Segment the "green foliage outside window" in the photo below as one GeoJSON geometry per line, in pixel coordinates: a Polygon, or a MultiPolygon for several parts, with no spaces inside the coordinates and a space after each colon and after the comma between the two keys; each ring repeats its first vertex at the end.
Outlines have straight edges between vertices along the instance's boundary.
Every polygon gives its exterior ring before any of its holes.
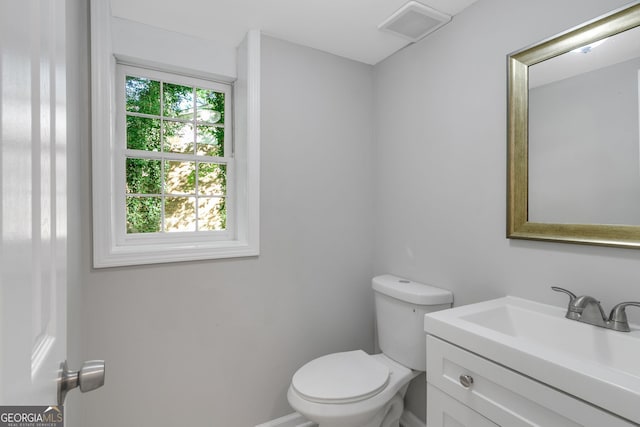
{"type": "Polygon", "coordinates": [[[165,160],[130,157],[126,159],[126,213],[127,233],[143,233],[167,231],[196,231],[196,210],[198,211],[198,230],[220,230],[226,228],[226,195],[227,181],[226,166],[206,157],[224,157],[224,118],[225,95],[217,91],[162,82],[144,78],[127,76],[125,85],[126,105],[126,137],[127,149],[163,153],[178,153],[202,156],[202,162],[184,161],[168,156],[165,160]]]}

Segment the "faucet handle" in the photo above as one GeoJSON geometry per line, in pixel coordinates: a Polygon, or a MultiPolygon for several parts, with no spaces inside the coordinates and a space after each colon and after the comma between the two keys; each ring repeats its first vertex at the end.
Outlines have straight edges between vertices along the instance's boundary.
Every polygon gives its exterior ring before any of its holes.
{"type": "Polygon", "coordinates": [[[630,330],[625,309],[628,306],[633,306],[640,307],[640,302],[633,302],[623,302],[618,304],[614,306],[609,317],[609,320],[612,324],[612,329],[625,332],[630,332],[630,330]]]}
{"type": "Polygon", "coordinates": [[[569,302],[566,315],[565,316],[566,318],[574,320],[578,320],[580,315],[575,310],[573,306],[574,302],[576,301],[577,297],[574,293],[566,289],[555,286],[550,287],[553,291],[565,293],[569,296],[569,302]]]}
{"type": "Polygon", "coordinates": [[[568,295],[570,299],[570,303],[572,303],[577,297],[574,293],[566,289],[560,287],[554,286],[550,287],[553,291],[565,293],[568,295]]]}

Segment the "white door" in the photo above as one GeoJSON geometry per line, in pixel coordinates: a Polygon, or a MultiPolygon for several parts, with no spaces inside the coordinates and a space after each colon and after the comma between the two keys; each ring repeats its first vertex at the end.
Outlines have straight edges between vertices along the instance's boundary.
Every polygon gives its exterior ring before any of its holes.
{"type": "Polygon", "coordinates": [[[0,0],[0,307],[0,405],[55,405],[57,400],[56,382],[61,361],[66,359],[66,134],[65,2],[58,0],[0,0]]]}

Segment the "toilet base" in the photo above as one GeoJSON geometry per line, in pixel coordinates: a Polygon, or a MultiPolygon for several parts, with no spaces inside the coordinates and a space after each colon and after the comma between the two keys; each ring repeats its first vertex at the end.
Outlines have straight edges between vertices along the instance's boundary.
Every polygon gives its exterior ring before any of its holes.
{"type": "Polygon", "coordinates": [[[402,395],[399,393],[392,399],[385,415],[382,420],[380,427],[399,427],[399,422],[404,409],[404,391],[402,395]]]}
{"type": "Polygon", "coordinates": [[[318,427],[398,427],[400,426],[399,422],[404,408],[403,396],[399,393],[397,393],[386,406],[376,413],[370,418],[365,420],[363,416],[356,419],[336,419],[332,420],[326,419],[322,420],[318,425],[318,427]]]}

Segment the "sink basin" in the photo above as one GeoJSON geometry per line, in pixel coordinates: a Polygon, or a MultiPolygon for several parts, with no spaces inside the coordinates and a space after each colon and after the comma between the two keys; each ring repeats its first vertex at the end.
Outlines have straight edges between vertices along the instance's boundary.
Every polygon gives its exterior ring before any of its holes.
{"type": "Polygon", "coordinates": [[[595,363],[633,375],[640,377],[640,342],[637,336],[630,336],[625,333],[612,332],[603,328],[589,327],[582,323],[568,320],[564,318],[565,310],[555,310],[554,306],[550,312],[525,308],[514,300],[511,304],[505,304],[491,309],[460,317],[463,320],[511,337],[549,348],[556,352],[561,352],[583,360],[588,359],[595,363]]]}
{"type": "Polygon", "coordinates": [[[424,325],[427,333],[436,336],[584,400],[636,423],[640,423],[640,327],[631,324],[632,332],[626,333],[609,330],[571,320],[565,318],[566,309],[513,297],[505,297],[497,299],[427,314],[424,325]]]}

